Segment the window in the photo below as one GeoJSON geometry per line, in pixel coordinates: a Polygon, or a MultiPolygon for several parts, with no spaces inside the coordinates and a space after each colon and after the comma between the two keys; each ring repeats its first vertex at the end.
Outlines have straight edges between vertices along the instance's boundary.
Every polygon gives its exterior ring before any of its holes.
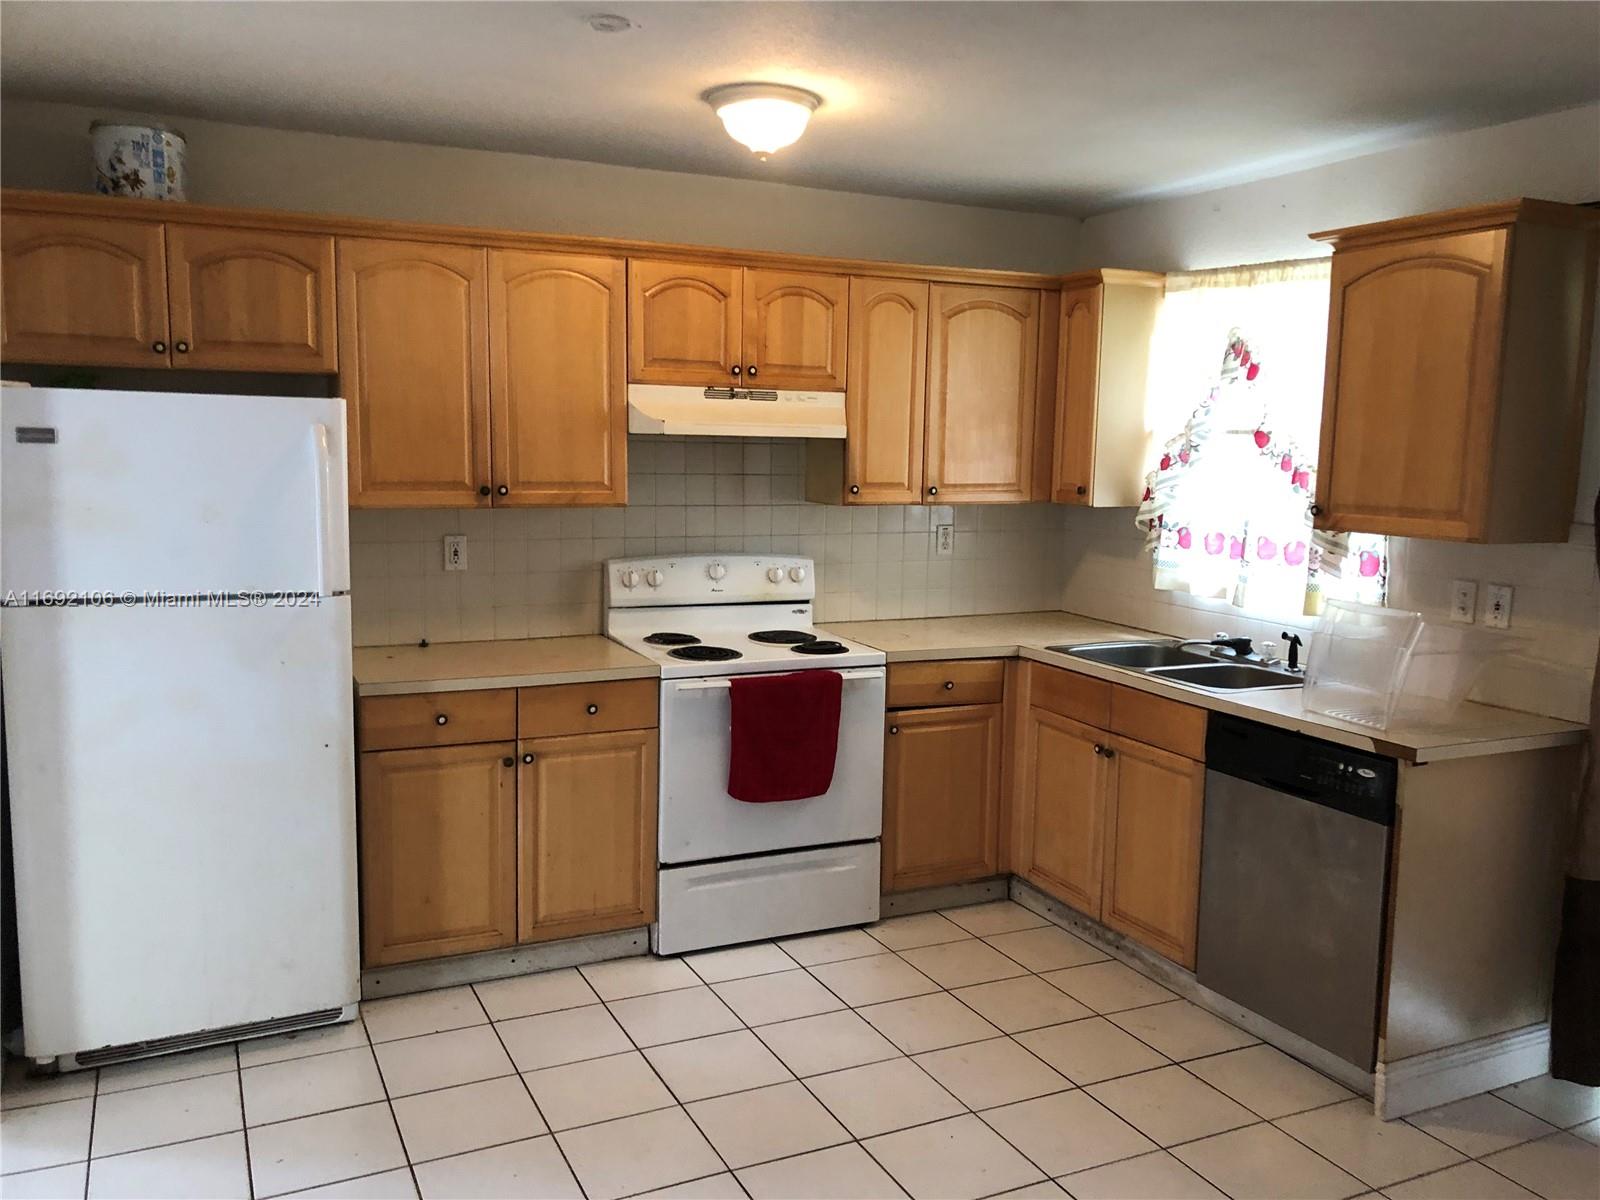
{"type": "Polygon", "coordinates": [[[1317,614],[1326,595],[1383,603],[1387,571],[1387,539],[1373,535],[1327,534],[1312,530],[1310,509],[1320,422],[1329,289],[1329,261],[1319,260],[1170,275],[1151,351],[1149,408],[1158,436],[1167,432],[1136,517],[1153,557],[1154,587],[1218,599],[1264,615],[1317,614]]]}

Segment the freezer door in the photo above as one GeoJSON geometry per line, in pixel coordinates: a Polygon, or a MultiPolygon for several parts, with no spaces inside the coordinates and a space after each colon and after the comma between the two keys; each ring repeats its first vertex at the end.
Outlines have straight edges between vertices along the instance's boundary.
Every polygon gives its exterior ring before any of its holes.
{"type": "Polygon", "coordinates": [[[206,608],[69,607],[8,609],[0,633],[26,1054],[47,1057],[344,1006],[358,1000],[357,917],[349,600],[340,596],[306,607],[206,608]]]}
{"type": "Polygon", "coordinates": [[[0,593],[14,603],[36,593],[233,594],[257,591],[334,594],[349,590],[344,405],[337,399],[53,389],[2,388],[0,400],[0,593]]]}

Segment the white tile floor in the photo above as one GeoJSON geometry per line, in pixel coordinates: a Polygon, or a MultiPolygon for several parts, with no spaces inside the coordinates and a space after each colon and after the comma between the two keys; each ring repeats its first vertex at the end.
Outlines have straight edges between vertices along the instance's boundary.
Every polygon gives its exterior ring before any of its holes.
{"type": "Polygon", "coordinates": [[[552,1197],[821,1198],[1135,1197],[1333,1198],[1380,1195],[1399,1200],[1600,1196],[1600,1092],[1542,1078],[1387,1125],[1372,1117],[1369,1103],[1019,906],[1002,902],[888,920],[874,927],[665,960],[640,958],[368,1003],[356,1024],[36,1082],[9,1073],[0,1094],[0,1198],[27,1197],[552,1197]]]}

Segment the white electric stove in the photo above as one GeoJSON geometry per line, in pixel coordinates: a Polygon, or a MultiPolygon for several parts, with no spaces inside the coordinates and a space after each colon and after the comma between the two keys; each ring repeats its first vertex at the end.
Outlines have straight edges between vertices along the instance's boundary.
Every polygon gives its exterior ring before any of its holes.
{"type": "Polygon", "coordinates": [[[778,555],[716,555],[610,561],[606,566],[606,634],[661,666],[658,834],[660,892],[651,943],[658,954],[668,954],[869,922],[879,917],[882,768],[886,675],[882,651],[817,633],[813,624],[814,579],[811,559],[778,555]],[[730,745],[730,676],[822,669],[838,671],[843,681],[838,747],[832,784],[823,796],[756,805],[735,800],[727,792],[730,745]]]}

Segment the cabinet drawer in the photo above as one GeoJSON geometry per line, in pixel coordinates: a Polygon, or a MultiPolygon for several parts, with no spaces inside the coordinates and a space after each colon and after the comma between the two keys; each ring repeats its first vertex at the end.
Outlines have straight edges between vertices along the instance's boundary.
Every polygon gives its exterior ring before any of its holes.
{"type": "Polygon", "coordinates": [[[1109,727],[1112,731],[1196,761],[1204,761],[1207,712],[1202,708],[1174,701],[1131,688],[1116,686],[1111,690],[1109,727]]]}
{"type": "Polygon", "coordinates": [[[513,739],[516,735],[515,693],[512,688],[367,697],[359,701],[358,739],[361,750],[431,747],[513,739]]]}
{"type": "Polygon", "coordinates": [[[1004,663],[997,658],[892,664],[888,667],[887,708],[895,708],[994,703],[1001,701],[1003,693],[1004,663]]]}
{"type": "Polygon", "coordinates": [[[569,684],[519,689],[517,705],[519,735],[524,738],[554,736],[577,733],[652,728],[658,725],[658,684],[653,678],[625,681],[569,684]]]}
{"type": "Polygon", "coordinates": [[[1108,728],[1110,717],[1112,684],[1065,669],[1039,664],[1030,664],[1029,703],[1064,717],[1101,728],[1108,728]]]}

